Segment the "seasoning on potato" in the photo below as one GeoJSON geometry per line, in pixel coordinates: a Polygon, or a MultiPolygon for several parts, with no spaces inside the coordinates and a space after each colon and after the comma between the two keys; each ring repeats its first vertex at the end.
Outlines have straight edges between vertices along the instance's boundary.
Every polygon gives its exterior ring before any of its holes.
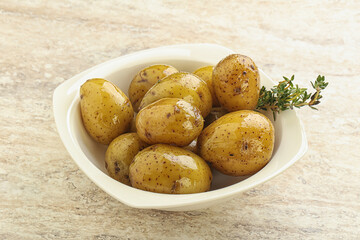
{"type": "Polygon", "coordinates": [[[143,97],[150,88],[161,79],[178,71],[177,69],[171,66],[167,65],[163,65],[157,64],[159,65],[153,65],[145,68],[139,71],[134,77],[130,84],[128,92],[130,100],[132,104],[135,111],[137,112],[141,101],[143,97]]]}
{"type": "Polygon", "coordinates": [[[258,112],[247,110],[232,112],[225,115],[214,122],[204,129],[198,138],[198,151],[200,156],[218,170],[226,175],[239,176],[249,175],[255,173],[265,166],[269,161],[272,155],[275,137],[273,124],[266,116],[258,112]]]}
{"type": "Polygon", "coordinates": [[[108,147],[105,156],[105,167],[109,174],[109,176],[125,184],[130,185],[129,174],[129,168],[130,164],[137,153],[149,145],[142,141],[136,133],[127,133],[119,136],[112,141],[108,147]]]}
{"type": "Polygon", "coordinates": [[[203,127],[203,123],[204,121],[199,110],[194,106],[184,100],[177,98],[163,98],[143,108],[136,116],[136,127],[139,137],[145,142],[149,144],[163,143],[172,144],[179,146],[185,146],[190,144],[200,133],[203,127]]]}
{"type": "Polygon", "coordinates": [[[98,78],[94,78],[86,81],[80,88],[80,106],[83,123],[85,128],[92,138],[96,141],[103,144],[108,144],[115,138],[121,134],[129,130],[131,121],[132,121],[134,114],[132,106],[128,98],[120,89],[110,82],[104,79],[98,78]]]}
{"type": "Polygon", "coordinates": [[[194,74],[204,80],[207,84],[212,96],[213,107],[219,107],[220,105],[216,97],[213,86],[212,74],[213,72],[214,66],[206,66],[198,69],[193,72],[194,74]]]}
{"type": "Polygon", "coordinates": [[[229,111],[246,110],[254,110],[258,101],[260,89],[260,78],[257,66],[255,64],[252,59],[246,56],[238,54],[231,54],[219,62],[215,67],[213,73],[213,83],[215,94],[222,107],[229,111]]]}
{"type": "Polygon", "coordinates": [[[200,157],[193,153],[178,147],[164,144],[157,144],[146,148],[137,154],[130,166],[130,181],[132,186],[136,188],[148,191],[160,193],[179,194],[197,193],[207,191],[210,189],[212,178],[212,174],[210,169],[206,162],[200,157]]]}
{"type": "Polygon", "coordinates": [[[140,103],[139,110],[150,104],[162,98],[181,98],[197,107],[200,110],[203,117],[207,116],[211,110],[212,104],[212,99],[210,91],[205,81],[194,75],[190,73],[181,72],[170,75],[164,78],[154,85],[145,95],[140,103]]]}

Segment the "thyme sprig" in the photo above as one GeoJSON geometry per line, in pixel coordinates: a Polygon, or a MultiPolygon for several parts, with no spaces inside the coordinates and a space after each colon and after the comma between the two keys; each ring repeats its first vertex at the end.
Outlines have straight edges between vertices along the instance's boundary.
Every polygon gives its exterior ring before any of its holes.
{"type": "Polygon", "coordinates": [[[313,109],[318,110],[314,106],[319,104],[322,97],[321,92],[323,90],[327,87],[328,83],[329,82],[325,82],[325,77],[319,75],[315,81],[310,83],[315,90],[315,93],[308,93],[306,88],[301,88],[296,84],[293,83],[294,79],[294,74],[290,79],[286,77],[277,85],[273,87],[268,91],[264,85],[260,90],[260,93],[256,109],[261,110],[272,110],[274,119],[276,114],[289,109],[298,108],[305,106],[308,106],[313,109]]]}

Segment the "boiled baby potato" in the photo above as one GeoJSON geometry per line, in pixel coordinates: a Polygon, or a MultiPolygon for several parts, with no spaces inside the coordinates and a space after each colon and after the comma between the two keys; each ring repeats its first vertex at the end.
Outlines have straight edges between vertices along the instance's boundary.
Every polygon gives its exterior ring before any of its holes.
{"type": "Polygon", "coordinates": [[[217,107],[220,106],[220,105],[216,97],[215,93],[213,89],[212,72],[213,72],[214,66],[206,66],[198,69],[193,72],[194,74],[202,79],[207,83],[212,96],[213,106],[213,107],[217,107]]]}
{"type": "Polygon", "coordinates": [[[139,137],[145,142],[149,144],[162,143],[173,144],[179,146],[185,146],[191,143],[200,133],[203,127],[203,123],[204,121],[199,110],[188,102],[178,98],[163,98],[143,108],[136,116],[136,127],[139,137]]]}
{"type": "Polygon", "coordinates": [[[131,102],[135,111],[137,112],[141,101],[146,92],[157,82],[161,79],[178,71],[177,69],[171,66],[167,65],[152,65],[141,70],[135,75],[129,87],[128,93],[131,102]]]}
{"type": "Polygon", "coordinates": [[[131,121],[132,121],[134,114],[132,106],[128,98],[120,89],[110,82],[104,79],[98,78],[94,78],[86,81],[80,88],[80,106],[83,123],[87,131],[94,140],[103,144],[108,144],[115,138],[121,134],[129,130],[131,121]]]}
{"type": "Polygon", "coordinates": [[[142,141],[136,133],[127,133],[119,136],[112,141],[107,149],[105,156],[105,166],[109,174],[109,176],[125,184],[130,185],[129,174],[129,168],[130,164],[137,153],[149,145],[142,141]]]}
{"type": "Polygon", "coordinates": [[[190,73],[181,72],[170,75],[164,78],[154,85],[145,95],[140,103],[139,110],[150,104],[162,98],[180,98],[192,104],[200,110],[203,117],[206,117],[209,113],[211,109],[212,105],[212,99],[210,91],[205,81],[194,75],[190,73]]]}
{"type": "Polygon", "coordinates": [[[213,73],[213,85],[216,97],[221,105],[228,111],[247,110],[254,110],[258,101],[260,89],[260,78],[257,66],[255,64],[252,59],[246,56],[238,54],[233,54],[226,57],[215,66],[213,73]]]}
{"type": "Polygon", "coordinates": [[[264,115],[258,112],[247,110],[242,110],[229,113],[220,118],[204,129],[198,139],[198,152],[201,157],[208,162],[215,168],[221,172],[228,175],[238,176],[249,175],[255,173],[265,166],[271,158],[274,146],[274,128],[272,122],[264,115]]]}
{"type": "Polygon", "coordinates": [[[136,188],[148,191],[160,193],[183,194],[203,192],[210,189],[212,178],[212,174],[208,165],[202,158],[193,153],[178,147],[164,144],[156,144],[144,149],[136,155],[130,166],[130,181],[132,186],[136,188]]]}

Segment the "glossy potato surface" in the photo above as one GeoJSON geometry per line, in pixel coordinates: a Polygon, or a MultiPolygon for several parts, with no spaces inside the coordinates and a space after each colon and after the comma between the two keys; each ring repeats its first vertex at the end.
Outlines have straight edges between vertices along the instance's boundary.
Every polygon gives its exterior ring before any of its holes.
{"type": "Polygon", "coordinates": [[[258,101],[260,90],[260,78],[257,66],[255,64],[252,59],[246,56],[238,54],[231,54],[219,62],[215,67],[213,73],[213,83],[215,94],[222,107],[229,111],[246,110],[254,110],[258,101]]]}
{"type": "Polygon", "coordinates": [[[147,144],[140,139],[136,133],[127,133],[119,136],[112,141],[108,147],[105,156],[105,167],[109,174],[109,176],[125,184],[130,185],[129,172],[129,168],[130,164],[137,153],[141,150],[148,146],[147,144]]]}
{"type": "Polygon", "coordinates": [[[137,132],[136,125],[136,117],[133,117],[132,122],[131,120],[130,128],[128,132],[132,133],[136,133],[137,132]]]}
{"type": "Polygon", "coordinates": [[[132,104],[135,111],[137,112],[141,101],[143,97],[150,88],[161,79],[178,71],[177,69],[171,66],[167,65],[163,65],[157,64],[159,65],[153,65],[145,68],[139,71],[134,77],[130,85],[128,90],[129,98],[132,104]]]}
{"type": "Polygon", "coordinates": [[[213,72],[214,66],[206,66],[198,69],[193,72],[194,74],[204,80],[207,84],[212,96],[212,100],[213,104],[212,105],[213,107],[217,107],[220,106],[220,105],[216,97],[213,86],[212,74],[213,72]]]}
{"type": "Polygon", "coordinates": [[[251,110],[243,110],[232,112],[225,115],[214,122],[204,129],[198,139],[198,152],[201,157],[208,162],[215,168],[221,172],[228,175],[238,176],[249,175],[255,173],[265,166],[269,161],[272,155],[275,137],[273,124],[265,115],[251,110]]]}
{"type": "Polygon", "coordinates": [[[104,79],[97,78],[95,79],[91,79],[85,82],[80,88],[80,106],[82,119],[86,130],[95,141],[104,144],[108,144],[115,138],[121,134],[129,130],[131,121],[132,121],[134,114],[132,106],[128,98],[120,89],[110,82],[104,79]]]}
{"type": "Polygon", "coordinates": [[[208,165],[202,158],[193,153],[178,147],[162,144],[155,144],[143,150],[136,155],[130,166],[130,180],[133,187],[144,190],[158,193],[181,194],[204,192],[210,189],[212,178],[212,174],[208,165]]]}
{"type": "Polygon", "coordinates": [[[172,144],[179,146],[185,146],[191,143],[200,133],[203,127],[203,123],[204,121],[199,110],[189,103],[181,99],[175,98],[163,98],[143,108],[136,116],[136,127],[139,137],[145,142],[149,144],[163,143],[172,144]]]}
{"type": "Polygon", "coordinates": [[[166,77],[161,80],[157,83],[146,93],[141,102],[139,109],[141,109],[150,104],[162,98],[180,98],[192,104],[200,110],[203,117],[206,117],[209,113],[211,109],[212,105],[212,100],[211,93],[205,81],[194,75],[190,73],[180,72],[166,77]]]}
{"type": "Polygon", "coordinates": [[[195,70],[194,73],[197,76],[206,82],[209,88],[211,95],[213,104],[211,105],[214,107],[219,107],[220,105],[219,101],[217,99],[216,94],[215,96],[214,86],[212,78],[212,74],[214,69],[214,66],[207,66],[195,70]]]}

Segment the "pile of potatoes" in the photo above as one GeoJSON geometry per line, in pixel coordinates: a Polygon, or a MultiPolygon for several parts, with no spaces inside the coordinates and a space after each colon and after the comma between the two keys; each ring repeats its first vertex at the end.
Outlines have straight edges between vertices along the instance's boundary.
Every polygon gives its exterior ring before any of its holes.
{"type": "Polygon", "coordinates": [[[211,167],[227,175],[238,176],[254,174],[266,165],[271,157],[274,145],[274,128],[270,120],[264,115],[254,110],[258,101],[260,88],[260,79],[258,70],[255,64],[249,57],[238,54],[231,54],[222,60],[215,66],[205,66],[191,73],[179,71],[172,66],[164,65],[152,65],[141,70],[134,76],[128,91],[129,98],[114,84],[104,79],[90,79],[80,87],[80,106],[83,123],[90,136],[96,141],[103,144],[109,144],[105,157],[105,167],[111,177],[125,184],[144,190],[161,193],[192,193],[208,191],[211,185],[212,177],[211,167]]]}

